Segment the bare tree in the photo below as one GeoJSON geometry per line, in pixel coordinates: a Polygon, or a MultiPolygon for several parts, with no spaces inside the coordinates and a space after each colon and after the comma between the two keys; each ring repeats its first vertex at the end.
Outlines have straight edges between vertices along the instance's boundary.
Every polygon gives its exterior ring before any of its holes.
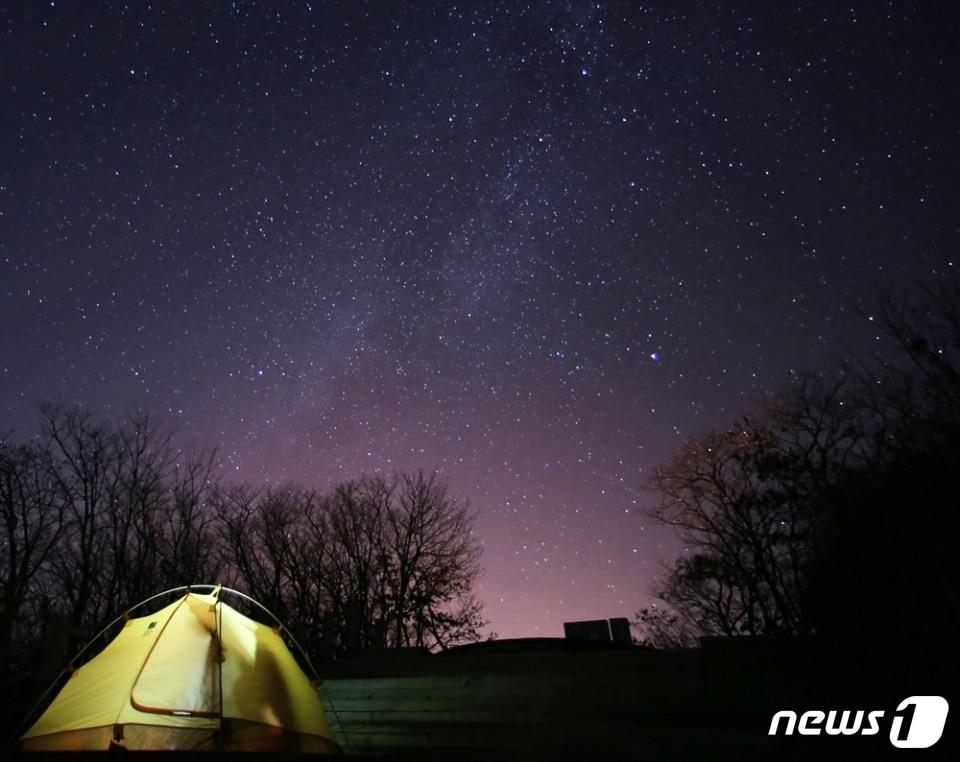
{"type": "Polygon", "coordinates": [[[106,618],[109,596],[104,594],[113,588],[108,566],[111,552],[111,503],[117,498],[121,470],[118,465],[117,437],[110,427],[96,421],[92,413],[75,407],[47,404],[42,407],[42,442],[49,453],[52,478],[65,519],[64,534],[53,557],[52,567],[56,586],[65,603],[71,636],[70,648],[75,648],[84,633],[106,618]]]}
{"type": "Polygon", "coordinates": [[[889,342],[871,359],[848,356],[838,367],[835,382],[807,376],[760,410],[756,418],[686,443],[652,480],[663,497],[652,513],[657,519],[678,529],[685,544],[684,555],[673,564],[658,590],[663,599],[704,634],[830,633],[847,638],[880,633],[910,644],[948,640],[960,621],[957,556],[943,539],[957,532],[956,465],[960,460],[960,279],[952,276],[900,298],[883,297],[872,319],[889,342]]]}
{"type": "Polygon", "coordinates": [[[5,439],[0,442],[0,519],[3,535],[0,545],[0,596],[0,654],[8,654],[16,623],[41,571],[50,561],[52,553],[60,538],[64,524],[62,505],[58,499],[45,452],[36,446],[11,446],[5,439]]]}
{"type": "Polygon", "coordinates": [[[213,453],[174,446],[173,433],[139,410],[118,421],[103,421],[86,409],[48,403],[41,408],[42,434],[35,445],[17,448],[0,441],[0,517],[5,535],[0,556],[3,588],[0,612],[0,646],[9,642],[18,613],[29,610],[37,621],[61,621],[57,629],[68,637],[63,647],[72,651],[117,611],[170,585],[220,581],[245,589],[280,618],[313,653],[327,655],[360,649],[416,646],[438,648],[479,637],[482,610],[472,591],[479,572],[480,546],[472,532],[473,515],[464,502],[452,498],[436,474],[398,474],[394,478],[366,477],[337,485],[328,495],[297,486],[257,489],[247,485],[219,487],[213,453]]]}
{"type": "Polygon", "coordinates": [[[414,474],[400,474],[396,480],[396,498],[388,514],[387,557],[386,569],[388,598],[391,603],[392,645],[436,646],[442,648],[452,643],[476,639],[482,623],[479,604],[471,594],[479,569],[480,547],[472,532],[472,517],[466,505],[449,497],[446,485],[439,481],[436,475],[419,471],[414,474]]]}
{"type": "Polygon", "coordinates": [[[683,614],[673,609],[653,604],[638,611],[632,625],[639,634],[635,641],[639,645],[660,649],[690,648],[696,646],[699,638],[704,634],[702,628],[690,620],[683,614]]]}
{"type": "Polygon", "coordinates": [[[388,608],[386,581],[383,571],[389,564],[386,545],[385,528],[390,507],[391,491],[383,479],[368,479],[341,483],[322,504],[323,513],[313,525],[326,536],[320,578],[328,599],[328,621],[333,626],[327,637],[329,647],[335,650],[354,650],[387,644],[388,608]]]}
{"type": "Polygon", "coordinates": [[[109,598],[115,605],[142,600],[154,592],[160,579],[161,514],[165,497],[165,482],[171,458],[171,433],[163,430],[144,412],[136,411],[115,430],[115,456],[110,467],[117,473],[111,475],[110,482],[114,487],[107,505],[107,522],[110,541],[107,573],[103,581],[110,584],[109,598]]]}
{"type": "Polygon", "coordinates": [[[480,547],[472,533],[472,516],[465,505],[451,498],[435,475],[401,474],[391,481],[374,476],[343,483],[326,496],[297,487],[260,491],[240,486],[220,492],[215,501],[224,547],[238,583],[275,610],[317,654],[326,654],[361,649],[415,646],[437,648],[479,637],[482,609],[471,593],[479,570],[480,547]]]}
{"type": "Polygon", "coordinates": [[[706,634],[806,633],[812,626],[806,606],[804,571],[814,552],[819,507],[825,503],[823,497],[855,464],[862,465],[871,454],[860,406],[846,379],[831,384],[805,377],[774,403],[763,407],[757,420],[744,419],[733,428],[684,443],[669,463],[657,470],[651,482],[663,497],[652,513],[654,518],[679,530],[687,551],[669,572],[659,594],[706,634]]]}
{"type": "MultiPolygon", "coordinates": [[[[238,485],[218,491],[212,499],[220,532],[220,543],[227,558],[231,572],[226,581],[232,584],[242,583],[249,593],[269,607],[279,609],[282,605],[281,585],[283,574],[283,554],[268,554],[263,538],[265,522],[261,504],[263,491],[246,485],[238,485]]],[[[280,517],[279,511],[274,511],[274,518],[280,517]]]]}
{"type": "Polygon", "coordinates": [[[479,572],[480,546],[472,532],[473,517],[466,505],[450,497],[446,486],[435,475],[422,472],[397,474],[391,482],[379,477],[369,477],[339,486],[326,505],[329,530],[324,575],[332,610],[344,635],[346,647],[388,648],[413,646],[442,649],[456,643],[478,639],[482,625],[481,606],[471,594],[479,572]]]}
{"type": "Polygon", "coordinates": [[[164,491],[165,498],[159,516],[160,529],[158,537],[161,576],[164,586],[169,586],[218,581],[225,570],[226,561],[221,550],[213,501],[218,485],[215,463],[215,450],[205,451],[193,445],[176,451],[164,491]]]}
{"type": "Polygon", "coordinates": [[[214,514],[205,504],[213,487],[213,454],[190,448],[185,451],[174,448],[172,431],[163,427],[146,412],[136,410],[117,422],[101,421],[89,410],[49,403],[42,407],[42,434],[38,447],[43,453],[53,498],[62,518],[62,528],[50,553],[48,584],[51,593],[45,611],[58,610],[67,617],[73,647],[120,608],[148,597],[162,585],[196,582],[195,574],[219,571],[223,564],[220,553],[215,552],[214,514]]]}

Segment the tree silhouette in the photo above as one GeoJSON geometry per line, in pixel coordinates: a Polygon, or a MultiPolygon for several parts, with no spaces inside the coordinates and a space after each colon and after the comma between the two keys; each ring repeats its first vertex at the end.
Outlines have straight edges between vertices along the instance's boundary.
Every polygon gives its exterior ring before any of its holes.
{"type": "Polygon", "coordinates": [[[4,538],[0,544],[0,651],[5,670],[11,668],[11,646],[19,620],[19,614],[26,606],[30,595],[35,593],[42,570],[50,564],[52,554],[57,546],[64,528],[64,512],[55,490],[46,452],[36,445],[14,446],[3,440],[0,444],[0,518],[4,538]]]}
{"type": "Polygon", "coordinates": [[[237,582],[294,626],[311,650],[320,655],[362,649],[416,646],[435,648],[478,638],[483,621],[472,592],[479,570],[480,547],[471,532],[472,518],[465,505],[451,498],[436,475],[398,473],[391,481],[376,476],[340,483],[328,495],[293,486],[261,491],[242,486],[220,492],[214,500],[224,548],[237,582]]]}
{"type": "MultiPolygon", "coordinates": [[[[657,591],[678,621],[704,635],[820,634],[848,638],[880,633],[886,638],[943,639],[958,624],[957,556],[947,538],[956,536],[960,512],[956,492],[956,465],[960,460],[960,289],[954,277],[930,287],[921,287],[911,300],[882,297],[874,320],[890,340],[886,354],[868,359],[847,357],[831,379],[802,376],[781,395],[729,429],[686,441],[650,481],[662,497],[651,512],[658,521],[679,529],[686,551],[667,570],[657,591]]],[[[666,615],[651,619],[648,611],[636,624],[645,637],[656,634],[666,615]]]]}

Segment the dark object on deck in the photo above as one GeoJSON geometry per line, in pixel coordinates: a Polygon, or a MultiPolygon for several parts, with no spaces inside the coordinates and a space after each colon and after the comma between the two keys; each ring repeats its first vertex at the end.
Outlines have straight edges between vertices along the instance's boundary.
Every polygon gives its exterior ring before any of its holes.
{"type": "Polygon", "coordinates": [[[632,643],[629,620],[623,617],[606,620],[587,620],[564,623],[564,634],[566,639],[572,640],[601,642],[632,643]]]}
{"type": "Polygon", "coordinates": [[[584,621],[568,622],[564,622],[564,634],[567,639],[578,640],[598,641],[601,642],[611,640],[608,620],[582,620],[584,621]]]}
{"type": "Polygon", "coordinates": [[[622,617],[617,618],[612,618],[609,620],[611,640],[618,643],[624,643],[628,644],[632,643],[629,619],[622,617]]]}

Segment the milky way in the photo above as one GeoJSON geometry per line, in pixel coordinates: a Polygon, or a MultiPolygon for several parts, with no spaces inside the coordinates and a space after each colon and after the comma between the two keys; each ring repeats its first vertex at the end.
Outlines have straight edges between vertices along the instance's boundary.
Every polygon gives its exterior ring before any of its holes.
{"type": "Polygon", "coordinates": [[[645,478],[682,438],[724,425],[802,370],[826,371],[842,346],[868,352],[875,337],[867,317],[876,293],[950,268],[958,243],[957,5],[728,3],[81,3],[60,1],[4,5],[0,16],[0,429],[33,434],[40,399],[80,402],[113,417],[133,405],[147,405],[186,436],[219,449],[226,479],[327,486],[362,473],[434,467],[475,510],[486,570],[479,591],[493,630],[504,636],[560,635],[564,620],[631,615],[648,601],[660,563],[680,550],[672,534],[644,519],[645,478]]]}

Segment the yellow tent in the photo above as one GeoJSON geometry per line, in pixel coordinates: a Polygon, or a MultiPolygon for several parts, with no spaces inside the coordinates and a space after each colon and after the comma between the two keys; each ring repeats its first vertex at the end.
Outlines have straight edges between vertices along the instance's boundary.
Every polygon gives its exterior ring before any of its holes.
{"type": "Polygon", "coordinates": [[[262,750],[339,752],[327,723],[317,690],[296,662],[277,630],[250,619],[222,601],[220,587],[205,595],[188,590],[183,597],[149,616],[128,619],[120,633],[102,652],[74,671],[52,703],[20,740],[25,750],[187,749],[262,750]]]}

